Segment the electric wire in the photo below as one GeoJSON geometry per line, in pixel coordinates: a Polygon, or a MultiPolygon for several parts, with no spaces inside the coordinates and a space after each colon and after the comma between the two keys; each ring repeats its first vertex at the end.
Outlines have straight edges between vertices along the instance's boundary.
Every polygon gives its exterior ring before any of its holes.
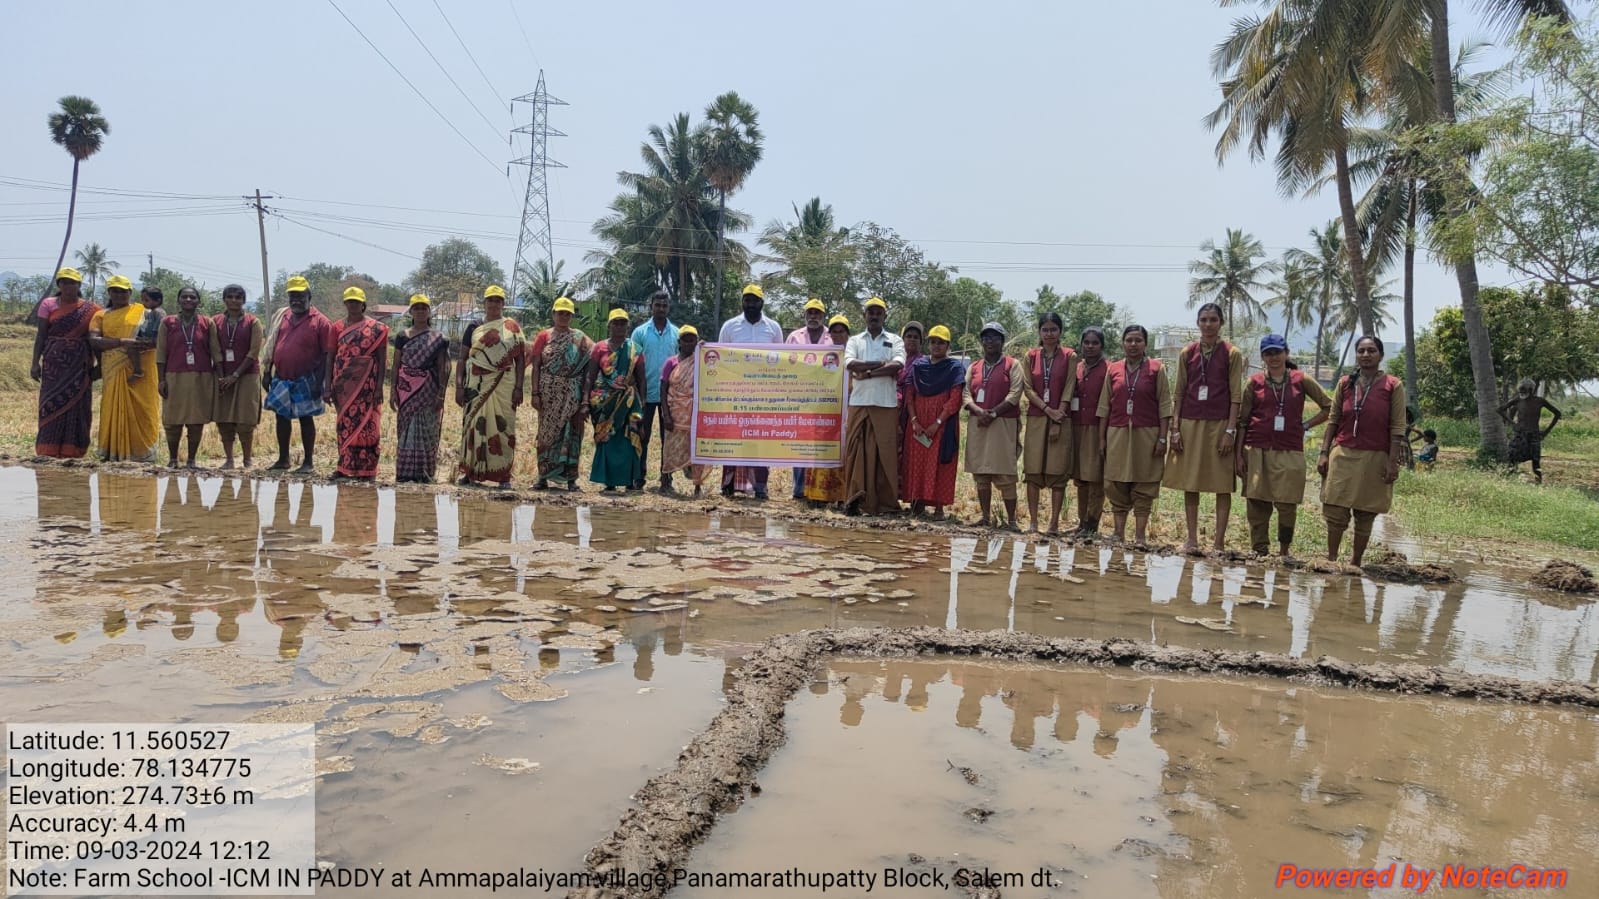
{"type": "Polygon", "coordinates": [[[465,54],[490,90],[492,96],[504,100],[508,111],[511,107],[510,101],[494,86],[476,59],[476,55],[469,48],[458,32],[438,0],[432,0],[433,5],[443,19],[465,54]]]}
{"type": "Polygon", "coordinates": [[[415,31],[391,0],[384,0],[400,21],[451,84],[479,117],[498,137],[501,129],[493,124],[458,83],[437,57],[415,31]]]}

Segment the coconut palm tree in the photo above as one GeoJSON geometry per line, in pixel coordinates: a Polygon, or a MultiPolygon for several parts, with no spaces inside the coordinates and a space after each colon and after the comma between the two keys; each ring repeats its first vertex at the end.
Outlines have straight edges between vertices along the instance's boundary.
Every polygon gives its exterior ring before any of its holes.
{"type": "Polygon", "coordinates": [[[1291,254],[1286,254],[1280,265],[1280,277],[1267,286],[1271,293],[1264,305],[1276,309],[1282,314],[1284,321],[1283,337],[1290,338],[1293,326],[1308,327],[1313,321],[1314,302],[1311,291],[1308,266],[1293,258],[1291,254]]]}
{"type": "Polygon", "coordinates": [[[67,151],[73,160],[70,197],[66,231],[56,267],[58,271],[64,263],[70,242],[81,163],[99,151],[106,135],[110,132],[109,124],[94,101],[81,96],[65,96],[58,101],[59,110],[49,116],[48,122],[52,141],[67,151]]]}
{"type": "Polygon", "coordinates": [[[1333,311],[1335,333],[1345,335],[1345,343],[1337,362],[1334,381],[1341,376],[1356,338],[1367,333],[1380,339],[1383,325],[1393,325],[1394,320],[1390,310],[1391,304],[1401,298],[1392,293],[1392,281],[1387,281],[1375,286],[1372,296],[1372,310],[1375,326],[1370,332],[1360,327],[1359,311],[1354,304],[1351,297],[1346,297],[1341,306],[1333,311]]]}
{"type": "Polygon", "coordinates": [[[835,301],[854,298],[856,292],[852,284],[852,264],[857,255],[851,243],[849,229],[837,227],[833,208],[818,197],[810,200],[804,207],[792,206],[796,218],[791,224],[773,220],[766,226],[758,243],[768,251],[765,259],[779,266],[768,278],[771,282],[784,288],[784,292],[806,297],[815,296],[835,301]]]}
{"type": "Polygon", "coordinates": [[[1190,309],[1203,302],[1218,302],[1226,312],[1229,339],[1233,338],[1235,320],[1240,314],[1248,323],[1264,316],[1263,305],[1251,292],[1264,286],[1260,277],[1278,270],[1279,263],[1270,260],[1262,262],[1255,261],[1267,254],[1259,240],[1239,229],[1228,228],[1223,245],[1219,246],[1212,240],[1206,239],[1200,246],[1202,257],[1190,262],[1189,303],[1190,309]]]}
{"type": "Polygon", "coordinates": [[[720,319],[724,260],[722,255],[725,237],[727,195],[739,189],[762,156],[762,135],[757,123],[758,111],[735,92],[730,91],[716,98],[705,110],[707,125],[700,130],[700,152],[706,175],[718,193],[718,219],[716,269],[716,295],[714,315],[720,319]]]}
{"type": "MultiPolygon", "coordinates": [[[[1276,163],[1278,184],[1284,194],[1292,196],[1314,185],[1331,162],[1343,228],[1345,252],[1356,302],[1363,311],[1369,306],[1369,285],[1349,170],[1349,130],[1374,105],[1376,85],[1364,70],[1375,4],[1322,0],[1279,0],[1262,16],[1244,17],[1235,22],[1232,33],[1212,52],[1212,67],[1220,83],[1223,100],[1205,120],[1209,128],[1221,130],[1215,150],[1219,162],[1243,145],[1254,160],[1262,158],[1275,137],[1277,146],[1276,163]]],[[[1369,312],[1361,318],[1369,326],[1369,312]]]]}
{"type": "Polygon", "coordinates": [[[96,286],[99,276],[103,274],[109,275],[120,268],[120,263],[109,259],[107,251],[97,243],[93,243],[74,253],[81,273],[89,280],[88,297],[92,299],[96,294],[96,286]]]}
{"type": "Polygon", "coordinates": [[[1284,256],[1291,263],[1300,266],[1303,272],[1317,326],[1312,377],[1319,377],[1322,363],[1322,349],[1329,319],[1337,309],[1348,307],[1352,302],[1352,287],[1349,275],[1340,223],[1335,219],[1321,229],[1311,229],[1312,250],[1290,249],[1284,256]]]}

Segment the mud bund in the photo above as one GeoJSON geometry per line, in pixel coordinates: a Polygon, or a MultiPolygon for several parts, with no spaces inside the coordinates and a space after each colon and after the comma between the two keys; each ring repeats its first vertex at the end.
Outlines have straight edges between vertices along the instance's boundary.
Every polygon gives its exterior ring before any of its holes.
{"type": "Polygon", "coordinates": [[[1267,676],[1307,683],[1398,693],[1599,708],[1599,688],[1572,682],[1535,682],[1413,665],[1353,665],[1332,657],[1305,659],[1270,653],[1179,648],[1129,640],[1054,639],[1005,631],[978,632],[932,628],[851,628],[808,631],[773,637],[744,659],[727,694],[727,705],[680,755],[674,768],[649,780],[633,797],[637,806],[624,814],[613,833],[587,853],[586,864],[600,877],[617,871],[637,875],[638,889],[587,888],[567,894],[582,899],[645,899],[662,895],[673,868],[684,864],[721,815],[735,810],[747,797],[759,792],[756,774],[785,739],[784,715],[788,701],[815,677],[816,669],[833,656],[884,657],[932,655],[1134,668],[1139,670],[1267,676]]]}

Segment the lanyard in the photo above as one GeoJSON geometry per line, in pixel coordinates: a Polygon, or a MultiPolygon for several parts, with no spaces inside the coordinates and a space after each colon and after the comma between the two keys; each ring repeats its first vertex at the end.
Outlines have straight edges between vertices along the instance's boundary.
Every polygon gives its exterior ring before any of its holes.
{"type": "Polygon", "coordinates": [[[227,341],[230,348],[233,346],[237,329],[242,322],[242,316],[238,321],[225,317],[225,321],[227,325],[227,341]]]}
{"type": "Polygon", "coordinates": [[[1127,386],[1127,401],[1129,406],[1133,403],[1135,392],[1143,371],[1147,359],[1140,361],[1138,368],[1135,370],[1130,370],[1126,368],[1124,362],[1124,372],[1126,376],[1127,386]]]}
{"type": "Polygon", "coordinates": [[[1039,356],[1042,369],[1044,391],[1047,396],[1052,396],[1050,390],[1053,365],[1054,359],[1060,355],[1058,348],[1054,356],[1046,359],[1041,351],[1039,356]]]}
{"type": "Polygon", "coordinates": [[[1354,394],[1353,413],[1354,421],[1352,429],[1352,436],[1358,436],[1358,428],[1363,408],[1375,383],[1375,378],[1367,384],[1364,393],[1360,388],[1362,378],[1357,375],[1354,386],[1354,394]]]}
{"type": "Polygon", "coordinates": [[[1202,343],[1197,346],[1196,350],[1201,359],[1200,383],[1208,386],[1208,372],[1211,359],[1220,342],[1215,346],[1213,346],[1209,352],[1205,351],[1202,343]]]}
{"type": "MultiPolygon", "coordinates": [[[[981,382],[980,391],[983,392],[986,399],[986,388],[989,378],[993,373],[995,369],[989,365],[986,360],[983,360],[984,373],[981,382]]],[[[1003,367],[1003,365],[1006,357],[1002,356],[1000,362],[998,363],[999,367],[1003,367]]]]}
{"type": "Polygon", "coordinates": [[[194,333],[198,325],[198,318],[185,329],[180,315],[178,324],[184,339],[186,352],[192,353],[194,337],[194,333]]]}
{"type": "Polygon", "coordinates": [[[1285,409],[1288,378],[1285,372],[1284,379],[1280,384],[1272,380],[1268,374],[1264,379],[1268,387],[1272,392],[1277,401],[1278,409],[1278,414],[1283,414],[1285,409]]]}

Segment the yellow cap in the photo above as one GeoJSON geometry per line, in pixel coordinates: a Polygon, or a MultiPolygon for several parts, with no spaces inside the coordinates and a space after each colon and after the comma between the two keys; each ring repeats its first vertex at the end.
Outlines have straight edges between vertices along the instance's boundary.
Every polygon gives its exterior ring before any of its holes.
{"type": "Polygon", "coordinates": [[[571,299],[563,296],[557,299],[554,303],[552,309],[553,312],[560,312],[575,313],[575,304],[571,299]]]}
{"type": "Polygon", "coordinates": [[[887,304],[882,298],[874,296],[865,301],[864,308],[871,308],[875,307],[887,310],[887,304]]]}
{"type": "Polygon", "coordinates": [[[431,300],[427,295],[417,294],[409,298],[408,306],[422,305],[431,308],[431,300]]]}
{"type": "Polygon", "coordinates": [[[697,329],[692,325],[684,325],[679,328],[679,337],[686,335],[692,335],[697,338],[699,333],[697,329]]]}
{"type": "Polygon", "coordinates": [[[842,324],[847,328],[851,325],[846,316],[842,314],[836,314],[828,322],[829,329],[834,325],[842,324]]]}
{"type": "Polygon", "coordinates": [[[951,333],[948,327],[941,325],[936,325],[927,331],[927,338],[930,340],[935,339],[939,339],[947,342],[951,342],[951,333]]]}
{"type": "Polygon", "coordinates": [[[483,296],[484,300],[493,297],[497,297],[501,299],[505,299],[507,295],[503,287],[496,285],[490,285],[484,291],[483,296]]]}
{"type": "Polygon", "coordinates": [[[610,311],[607,318],[608,322],[617,320],[621,320],[625,321],[629,320],[629,314],[624,308],[615,308],[610,311]]]}
{"type": "Polygon", "coordinates": [[[366,296],[363,289],[355,286],[347,287],[343,294],[343,299],[345,302],[354,301],[358,301],[364,304],[367,302],[366,296]]]}
{"type": "Polygon", "coordinates": [[[824,303],[818,299],[812,297],[804,306],[805,311],[815,310],[825,312],[826,308],[824,303]]]}
{"type": "Polygon", "coordinates": [[[127,277],[120,275],[114,275],[107,279],[106,285],[107,289],[119,289],[132,291],[132,283],[127,277]]]}
{"type": "Polygon", "coordinates": [[[760,298],[764,301],[764,291],[760,285],[751,283],[745,286],[741,292],[741,296],[746,295],[754,295],[760,298]]]}
{"type": "Polygon", "coordinates": [[[59,270],[55,279],[56,281],[65,280],[70,280],[81,284],[83,280],[81,273],[77,269],[70,267],[64,267],[59,270]]]}
{"type": "Polygon", "coordinates": [[[286,292],[309,292],[309,285],[307,279],[299,275],[288,277],[286,288],[286,292]]]}

